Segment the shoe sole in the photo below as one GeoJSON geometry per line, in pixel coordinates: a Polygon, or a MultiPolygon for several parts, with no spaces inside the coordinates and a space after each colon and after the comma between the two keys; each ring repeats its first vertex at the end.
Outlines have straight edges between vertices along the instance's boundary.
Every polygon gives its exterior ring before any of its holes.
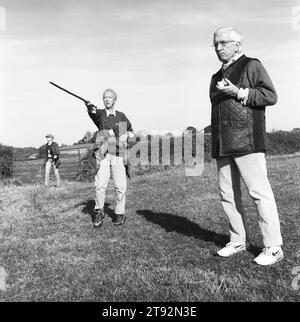
{"type": "Polygon", "coordinates": [[[224,255],[222,255],[217,252],[217,255],[221,257],[226,258],[230,257],[244,251],[246,251],[246,247],[245,249],[242,249],[238,251],[226,256],[224,255]]]}
{"type": "Polygon", "coordinates": [[[284,259],[284,256],[278,259],[273,263],[267,264],[258,263],[255,259],[253,260],[257,265],[264,266],[268,266],[273,265],[279,262],[284,259]]]}
{"type": "Polygon", "coordinates": [[[224,258],[228,258],[233,256],[243,251],[238,251],[240,252],[237,252],[233,254],[227,256],[221,255],[217,253],[218,256],[224,258]]]}

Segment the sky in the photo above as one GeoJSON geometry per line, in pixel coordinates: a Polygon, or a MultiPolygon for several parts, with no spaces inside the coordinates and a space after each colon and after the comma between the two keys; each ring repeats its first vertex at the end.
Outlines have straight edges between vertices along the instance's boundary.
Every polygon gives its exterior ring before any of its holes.
{"type": "Polygon", "coordinates": [[[221,66],[211,45],[214,30],[227,24],[236,27],[244,36],[243,51],[247,56],[258,58],[267,70],[277,91],[279,97],[277,105],[266,108],[267,130],[290,130],[300,126],[300,0],[214,0],[20,0],[0,0],[0,143],[17,147],[38,147],[46,142],[45,135],[51,132],[59,144],[72,144],[80,140],[88,130],[92,132],[97,130],[87,113],[83,102],[50,85],[49,80],[91,101],[103,109],[102,94],[106,88],[113,88],[118,94],[116,108],[124,112],[130,120],[135,131],[182,131],[191,125],[200,130],[210,124],[210,105],[208,91],[211,77],[221,66]]]}

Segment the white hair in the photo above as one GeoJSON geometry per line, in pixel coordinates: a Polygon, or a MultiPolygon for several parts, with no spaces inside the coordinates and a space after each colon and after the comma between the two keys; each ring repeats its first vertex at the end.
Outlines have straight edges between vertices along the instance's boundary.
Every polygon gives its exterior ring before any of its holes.
{"type": "Polygon", "coordinates": [[[224,26],[226,27],[221,27],[217,29],[214,33],[214,35],[220,33],[224,33],[228,34],[231,39],[232,40],[242,43],[243,39],[243,37],[241,33],[236,29],[232,27],[228,26],[224,26]]]}
{"type": "Polygon", "coordinates": [[[218,28],[214,33],[214,37],[216,34],[223,33],[227,34],[230,38],[230,40],[232,40],[238,43],[239,43],[239,48],[238,52],[240,53],[241,51],[241,47],[243,40],[243,35],[236,29],[230,26],[225,26],[218,28]]]}
{"type": "Polygon", "coordinates": [[[109,92],[112,93],[116,101],[117,99],[117,95],[115,91],[113,89],[109,88],[107,89],[103,92],[103,96],[104,98],[105,93],[109,92]]]}

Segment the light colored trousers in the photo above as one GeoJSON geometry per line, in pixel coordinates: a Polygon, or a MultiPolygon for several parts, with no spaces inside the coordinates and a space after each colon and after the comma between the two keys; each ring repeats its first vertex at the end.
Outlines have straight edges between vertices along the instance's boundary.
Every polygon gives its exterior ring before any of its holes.
{"type": "Polygon", "coordinates": [[[45,167],[45,185],[48,186],[49,184],[49,180],[51,168],[53,165],[54,172],[56,177],[57,185],[58,186],[60,186],[60,177],[58,168],[55,166],[54,162],[49,159],[47,160],[45,167]]]}
{"type": "Polygon", "coordinates": [[[257,208],[259,224],[262,234],[265,247],[282,245],[282,238],[280,230],[280,225],[279,218],[274,196],[267,175],[267,171],[265,155],[263,152],[259,152],[240,156],[233,156],[217,158],[217,162],[219,182],[219,187],[221,198],[221,202],[224,210],[229,220],[230,241],[235,242],[246,242],[246,230],[244,217],[245,215],[242,201],[241,188],[241,178],[242,178],[257,208]]]}
{"type": "Polygon", "coordinates": [[[115,186],[115,193],[116,201],[115,214],[125,214],[125,201],[127,185],[125,167],[123,163],[123,159],[124,158],[109,154],[106,154],[105,158],[100,162],[100,166],[98,171],[95,177],[95,186],[96,194],[95,205],[95,209],[103,209],[104,206],[106,189],[109,182],[110,176],[110,168],[112,169],[112,173],[113,179],[115,186]]]}

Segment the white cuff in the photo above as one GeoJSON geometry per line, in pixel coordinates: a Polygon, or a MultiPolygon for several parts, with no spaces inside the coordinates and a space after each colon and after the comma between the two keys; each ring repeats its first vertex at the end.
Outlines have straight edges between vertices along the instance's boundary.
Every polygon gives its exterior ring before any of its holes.
{"type": "Polygon", "coordinates": [[[128,133],[129,138],[133,138],[134,136],[134,134],[133,133],[128,131],[127,133],[128,133]]]}
{"type": "Polygon", "coordinates": [[[244,105],[248,104],[247,103],[249,92],[249,88],[240,88],[237,95],[237,99],[244,105]]]}

